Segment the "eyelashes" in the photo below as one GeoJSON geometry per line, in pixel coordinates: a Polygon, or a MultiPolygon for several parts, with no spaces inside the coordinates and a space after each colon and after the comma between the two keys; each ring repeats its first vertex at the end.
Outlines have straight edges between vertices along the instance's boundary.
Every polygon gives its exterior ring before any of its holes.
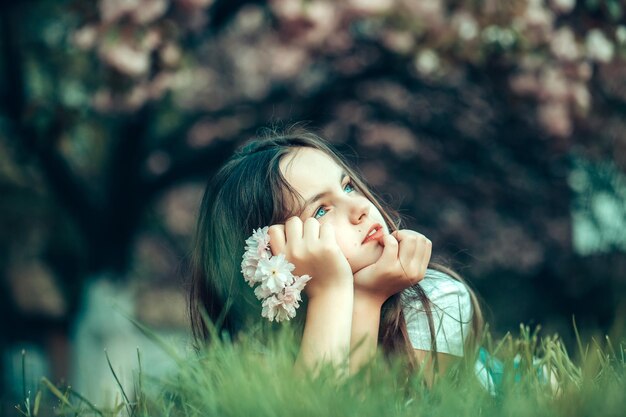
{"type": "MultiPolygon", "coordinates": [[[[312,217],[316,218],[317,219],[324,216],[328,211],[326,210],[324,205],[320,205],[314,212],[312,217]],[[323,214],[319,213],[323,210],[323,214]]],[[[344,192],[348,187],[349,189],[348,193],[355,191],[356,191],[356,187],[355,189],[354,184],[350,179],[343,188],[344,192]]]]}

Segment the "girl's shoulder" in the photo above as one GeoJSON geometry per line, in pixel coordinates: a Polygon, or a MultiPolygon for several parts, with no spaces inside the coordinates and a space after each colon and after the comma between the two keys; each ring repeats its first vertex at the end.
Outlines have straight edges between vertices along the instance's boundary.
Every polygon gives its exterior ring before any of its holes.
{"type": "MultiPolygon", "coordinates": [[[[443,272],[428,268],[425,278],[418,284],[428,298],[435,334],[437,352],[447,353],[458,356],[463,356],[463,349],[464,343],[470,331],[473,311],[470,293],[466,285],[443,272]]],[[[416,289],[411,288],[406,290],[401,294],[403,309],[409,337],[415,349],[426,350],[432,350],[430,327],[427,313],[423,302],[418,298],[416,289]]]]}
{"type": "MultiPolygon", "coordinates": [[[[462,282],[443,272],[433,269],[427,269],[425,277],[418,284],[432,303],[437,307],[442,308],[448,308],[452,306],[458,306],[460,302],[463,305],[468,304],[471,308],[471,299],[469,290],[466,285],[462,282]]],[[[412,289],[406,292],[405,296],[416,292],[412,289]]]]}

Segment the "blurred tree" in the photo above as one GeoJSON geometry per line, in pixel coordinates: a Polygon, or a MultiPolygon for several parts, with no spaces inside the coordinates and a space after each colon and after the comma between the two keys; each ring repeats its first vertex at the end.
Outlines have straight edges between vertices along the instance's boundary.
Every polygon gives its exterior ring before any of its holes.
{"type": "Polygon", "coordinates": [[[97,2],[34,0],[0,5],[0,145],[2,201],[1,266],[6,275],[0,313],[21,325],[2,332],[4,340],[45,337],[47,333],[66,334],[77,310],[84,279],[105,271],[127,279],[138,237],[148,231],[180,243],[176,250],[183,254],[190,230],[178,235],[166,218],[173,205],[158,206],[182,183],[206,179],[237,146],[264,126],[284,120],[308,120],[344,150],[355,150],[366,177],[410,216],[409,224],[431,237],[440,255],[454,257],[494,309],[496,323],[506,330],[533,319],[566,333],[570,314],[607,329],[624,293],[624,252],[617,249],[608,254],[580,256],[572,250],[570,170],[573,156],[594,161],[612,160],[622,173],[626,167],[624,116],[626,109],[624,8],[618,0],[522,0],[344,1],[101,0],[97,2]],[[33,276],[61,289],[60,314],[19,306],[15,282],[33,276]],[[28,264],[46,265],[34,270],[21,267],[28,264]]]}

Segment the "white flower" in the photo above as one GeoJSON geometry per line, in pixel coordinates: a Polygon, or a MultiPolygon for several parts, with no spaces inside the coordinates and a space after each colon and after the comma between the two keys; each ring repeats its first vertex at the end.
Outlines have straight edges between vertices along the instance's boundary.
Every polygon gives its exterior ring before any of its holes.
{"type": "Polygon", "coordinates": [[[593,29],[587,33],[586,41],[587,55],[593,60],[606,63],[612,60],[614,53],[614,45],[604,34],[600,29],[593,29]]]}
{"type": "Polygon", "coordinates": [[[101,48],[100,55],[105,62],[109,65],[122,73],[132,77],[137,77],[143,75],[148,71],[150,62],[149,55],[149,51],[141,50],[125,42],[112,42],[101,48]]]}
{"type": "Polygon", "coordinates": [[[273,294],[265,284],[264,283],[260,285],[254,290],[254,293],[258,300],[263,300],[269,297],[273,294]]]}
{"type": "Polygon", "coordinates": [[[247,283],[252,287],[256,283],[261,281],[256,278],[256,273],[258,262],[258,260],[250,255],[250,253],[246,252],[243,257],[241,265],[241,271],[247,283]]]}
{"type": "Polygon", "coordinates": [[[626,26],[622,25],[619,25],[615,31],[615,36],[618,42],[622,44],[626,43],[626,26]]]}
{"type": "Polygon", "coordinates": [[[563,27],[556,31],[550,43],[550,47],[553,53],[557,58],[568,61],[576,60],[579,56],[578,45],[576,41],[574,32],[568,27],[563,27]]]}
{"type": "Polygon", "coordinates": [[[72,38],[73,44],[79,48],[85,50],[92,48],[95,44],[97,40],[98,34],[97,28],[93,25],[87,25],[73,33],[72,38]]]}
{"type": "MultiPolygon", "coordinates": [[[[278,322],[289,319],[294,317],[296,309],[299,308],[299,303],[301,300],[301,293],[306,283],[312,278],[308,275],[304,275],[299,277],[295,277],[291,285],[287,286],[279,293],[264,300],[263,307],[262,316],[267,318],[271,321],[275,320],[278,322]]],[[[255,290],[255,294],[261,299],[258,295],[262,295],[264,286],[262,285],[255,290]]]]}
{"type": "Polygon", "coordinates": [[[246,244],[245,248],[247,252],[254,253],[258,259],[265,257],[265,253],[269,248],[269,238],[268,231],[269,227],[265,227],[254,230],[252,235],[246,240],[246,244]]]}
{"type": "Polygon", "coordinates": [[[274,321],[278,313],[278,308],[277,308],[280,303],[276,296],[270,296],[263,301],[262,306],[262,311],[261,316],[266,318],[270,321],[274,321]]]}
{"type": "Polygon", "coordinates": [[[576,0],[551,0],[551,4],[553,8],[554,9],[558,12],[563,13],[568,13],[572,11],[576,4],[576,0]]]}
{"type": "Polygon", "coordinates": [[[296,267],[287,261],[284,254],[279,254],[268,259],[261,259],[258,264],[256,274],[258,279],[259,274],[262,280],[262,284],[266,286],[272,293],[278,293],[283,288],[292,282],[293,276],[290,272],[296,267]]]}
{"type": "Polygon", "coordinates": [[[352,10],[352,11],[368,16],[379,14],[386,12],[393,7],[393,0],[348,0],[349,6],[352,10]]]}
{"type": "Polygon", "coordinates": [[[301,292],[311,278],[309,275],[295,276],[291,273],[296,267],[287,261],[283,253],[272,257],[269,246],[268,226],[253,231],[252,235],[246,240],[245,252],[242,258],[241,271],[246,282],[253,288],[255,284],[261,283],[254,291],[255,296],[262,301],[262,317],[278,322],[294,318],[301,299],[301,292]]]}
{"type": "Polygon", "coordinates": [[[269,242],[268,227],[264,227],[253,231],[253,234],[246,240],[245,253],[244,253],[241,265],[241,271],[247,283],[252,287],[256,283],[262,282],[262,274],[257,272],[258,262],[262,259],[268,259],[270,255],[268,246],[269,242]]]}
{"type": "MultiPolygon", "coordinates": [[[[266,317],[271,321],[275,321],[280,322],[295,317],[295,310],[299,305],[294,294],[290,290],[289,294],[284,294],[282,293],[269,297],[263,301],[262,317],[266,317]]],[[[297,294],[299,298],[299,290],[297,294]]]]}
{"type": "Polygon", "coordinates": [[[311,278],[313,278],[308,275],[301,275],[303,276],[296,277],[290,287],[299,290],[297,291],[302,291],[307,283],[311,278]]]}
{"type": "Polygon", "coordinates": [[[430,74],[434,72],[438,69],[440,65],[440,61],[437,53],[429,49],[425,49],[416,56],[414,60],[414,65],[417,70],[422,74],[426,75],[430,74]]]}
{"type": "Polygon", "coordinates": [[[473,16],[469,13],[465,11],[459,11],[454,14],[451,20],[452,25],[455,29],[462,40],[468,41],[474,39],[478,34],[479,29],[478,24],[473,16]]]}

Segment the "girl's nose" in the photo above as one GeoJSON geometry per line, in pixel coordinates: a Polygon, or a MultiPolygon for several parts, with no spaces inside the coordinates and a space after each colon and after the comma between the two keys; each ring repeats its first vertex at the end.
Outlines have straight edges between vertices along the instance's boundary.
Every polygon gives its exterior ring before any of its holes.
{"type": "Polygon", "coordinates": [[[368,216],[370,208],[370,202],[364,197],[360,196],[352,199],[352,203],[350,207],[350,218],[353,223],[356,224],[360,223],[362,220],[368,216]]]}

